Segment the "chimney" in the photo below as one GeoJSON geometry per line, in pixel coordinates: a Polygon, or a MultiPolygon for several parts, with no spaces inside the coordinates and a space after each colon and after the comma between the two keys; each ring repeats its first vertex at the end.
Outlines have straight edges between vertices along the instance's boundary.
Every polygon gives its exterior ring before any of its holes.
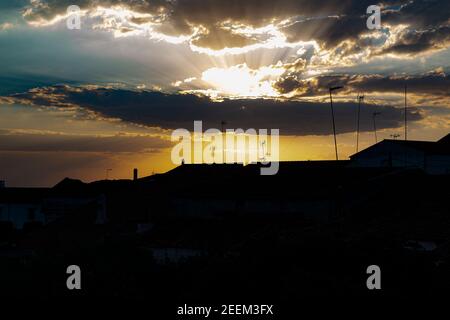
{"type": "Polygon", "coordinates": [[[138,170],[136,167],[133,171],[133,180],[137,180],[138,178],[138,170]]]}

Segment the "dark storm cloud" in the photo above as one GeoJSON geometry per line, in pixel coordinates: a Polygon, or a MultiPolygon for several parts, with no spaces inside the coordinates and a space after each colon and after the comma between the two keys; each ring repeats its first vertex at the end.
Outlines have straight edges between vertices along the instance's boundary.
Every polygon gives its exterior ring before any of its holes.
{"type": "Polygon", "coordinates": [[[289,42],[306,41],[315,40],[329,48],[334,47],[346,40],[354,40],[358,39],[360,34],[368,31],[365,17],[352,17],[344,16],[340,17],[335,16],[331,17],[326,17],[310,19],[297,22],[281,30],[286,34],[289,42]]]}
{"type": "Polygon", "coordinates": [[[246,37],[238,34],[233,33],[229,30],[213,27],[204,34],[200,35],[195,39],[193,39],[192,44],[201,47],[206,47],[215,50],[219,50],[224,49],[224,47],[234,48],[237,47],[242,47],[253,44],[258,42],[257,40],[250,37],[246,37]]]}
{"type": "Polygon", "coordinates": [[[375,55],[382,55],[387,53],[391,53],[407,55],[413,55],[422,52],[433,50],[446,48],[450,42],[450,26],[443,26],[438,28],[420,31],[408,29],[401,33],[399,38],[395,43],[380,51],[375,53],[375,55]]]}
{"type": "MultiPolygon", "coordinates": [[[[429,0],[425,1],[414,0],[391,9],[393,3],[383,2],[385,7],[381,15],[382,26],[405,24],[410,26],[403,31],[393,44],[374,54],[378,55],[389,53],[406,54],[415,54],[426,51],[448,47],[450,40],[450,1],[436,0],[429,0]]],[[[371,46],[371,43],[365,43],[364,39],[360,39],[360,34],[372,32],[366,28],[367,15],[363,9],[353,16],[347,11],[345,15],[322,17],[302,20],[288,26],[282,30],[291,42],[300,41],[316,40],[328,48],[336,47],[345,40],[353,40],[356,46],[371,46]]]]}
{"type": "Polygon", "coordinates": [[[417,0],[413,1],[402,1],[403,4],[401,8],[393,10],[389,9],[385,11],[382,18],[384,22],[395,25],[402,24],[407,24],[412,25],[414,28],[425,29],[450,23],[449,22],[450,14],[450,1],[444,0],[417,0]]]}
{"type": "MultiPolygon", "coordinates": [[[[160,92],[142,91],[138,92],[119,89],[83,88],[76,88],[65,86],[44,88],[23,94],[13,96],[25,102],[64,108],[68,105],[77,105],[95,112],[103,116],[117,118],[134,123],[166,129],[185,128],[191,130],[195,120],[202,120],[205,128],[219,128],[221,120],[226,120],[230,128],[280,129],[282,135],[327,135],[331,133],[329,103],[318,103],[261,99],[247,99],[225,100],[221,102],[213,102],[209,98],[186,94],[165,94],[160,92]]],[[[389,106],[367,104],[363,111],[363,117],[369,118],[374,111],[382,112],[379,123],[380,128],[395,128],[402,125],[402,110],[389,106]]],[[[337,129],[339,133],[351,132],[355,130],[355,123],[356,107],[354,103],[336,103],[337,129]]],[[[423,118],[417,109],[410,108],[410,121],[415,121],[423,118]]],[[[362,130],[372,130],[372,122],[362,123],[362,130]]]]}
{"type": "Polygon", "coordinates": [[[32,152],[52,152],[56,151],[61,152],[111,152],[115,153],[122,152],[150,152],[170,146],[170,142],[158,138],[146,136],[132,136],[120,135],[103,137],[99,136],[77,135],[38,133],[20,133],[10,132],[6,130],[0,130],[0,152],[6,151],[11,152],[19,151],[32,152]]]}
{"type": "MultiPolygon", "coordinates": [[[[29,21],[50,20],[57,15],[64,14],[69,5],[76,4],[85,9],[101,6],[107,7],[121,5],[136,12],[153,14],[153,18],[132,17],[131,22],[138,24],[151,22],[155,23],[156,30],[170,36],[191,35],[197,30],[196,38],[191,40],[196,45],[217,50],[225,48],[240,47],[253,43],[258,40],[234,32],[230,29],[225,28],[224,24],[258,27],[290,19],[292,23],[282,28],[289,41],[316,40],[326,48],[331,48],[346,40],[355,40],[364,32],[370,31],[366,28],[367,10],[369,5],[379,4],[383,6],[382,15],[382,23],[393,25],[405,24],[410,26],[408,30],[412,32],[420,32],[434,30],[448,25],[450,14],[450,2],[446,0],[420,0],[408,1],[386,0],[375,1],[369,0],[278,0],[176,0],[172,1],[158,0],[43,0],[34,2],[23,11],[25,18],[29,21]]],[[[396,52],[401,53],[407,50],[411,53],[429,50],[434,44],[433,40],[438,41],[443,36],[415,36],[417,44],[402,43],[403,39],[385,52],[396,52]]]]}
{"type": "MultiPolygon", "coordinates": [[[[30,11],[26,18],[33,21],[41,19],[50,20],[57,15],[64,14],[69,5],[78,5],[82,10],[99,6],[108,7],[116,5],[120,5],[141,13],[165,13],[169,22],[173,22],[175,28],[182,32],[190,28],[189,24],[208,26],[214,25],[218,22],[229,21],[241,22],[255,26],[263,25],[276,19],[282,19],[298,15],[303,16],[311,16],[345,14],[365,13],[366,8],[374,2],[367,0],[317,0],[313,1],[307,0],[280,0],[276,1],[268,0],[179,0],[173,1],[157,0],[39,0],[29,4],[30,11]]],[[[383,3],[395,3],[400,1],[387,1],[383,3]]]]}
{"type": "Polygon", "coordinates": [[[306,0],[280,0],[276,1],[270,0],[179,0],[173,2],[171,13],[169,17],[171,21],[184,21],[188,24],[208,26],[214,25],[218,22],[229,21],[238,22],[256,27],[263,26],[269,23],[296,16],[316,16],[344,14],[364,13],[370,1],[342,0],[343,1],[325,0],[318,0],[314,1],[306,0]]]}
{"type": "Polygon", "coordinates": [[[402,93],[404,90],[404,86],[407,85],[408,90],[416,94],[420,94],[440,96],[450,96],[450,76],[443,73],[436,72],[415,77],[411,76],[406,77],[392,76],[385,77],[381,76],[360,76],[353,80],[349,81],[349,85],[356,89],[356,90],[368,92],[398,92],[402,93]]]}
{"type": "Polygon", "coordinates": [[[339,75],[321,76],[311,79],[299,79],[294,76],[287,77],[277,82],[275,86],[281,93],[297,92],[300,96],[312,96],[326,94],[331,86],[343,85],[347,91],[356,92],[393,92],[402,93],[406,84],[410,91],[416,94],[439,96],[450,96],[450,76],[445,74],[441,69],[433,72],[419,76],[393,76],[371,75],[339,75]]]}

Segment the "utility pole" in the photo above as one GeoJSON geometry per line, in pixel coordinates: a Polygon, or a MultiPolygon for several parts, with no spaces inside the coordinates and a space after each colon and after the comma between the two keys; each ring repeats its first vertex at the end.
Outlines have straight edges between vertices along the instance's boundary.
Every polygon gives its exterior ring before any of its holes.
{"type": "Polygon", "coordinates": [[[360,123],[360,119],[361,103],[362,103],[364,99],[364,95],[362,95],[358,94],[357,101],[358,99],[358,111],[357,128],[357,134],[356,149],[356,153],[358,153],[359,149],[359,139],[360,123]]]}
{"type": "Polygon", "coordinates": [[[373,115],[373,121],[374,129],[375,139],[375,143],[377,143],[378,142],[377,135],[376,118],[377,116],[381,114],[380,112],[374,112],[373,115]]]}
{"type": "Polygon", "coordinates": [[[335,149],[336,161],[338,161],[339,160],[338,155],[337,139],[336,134],[335,120],[333,104],[332,96],[332,92],[339,89],[343,88],[342,86],[339,86],[335,87],[330,87],[329,90],[330,98],[330,102],[332,117],[333,132],[334,138],[335,149]]]}

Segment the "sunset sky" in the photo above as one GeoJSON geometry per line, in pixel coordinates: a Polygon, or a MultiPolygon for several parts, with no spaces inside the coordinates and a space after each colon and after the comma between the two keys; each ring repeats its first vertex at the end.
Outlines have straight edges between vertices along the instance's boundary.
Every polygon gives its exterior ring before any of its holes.
{"type": "Polygon", "coordinates": [[[6,180],[7,186],[51,186],[67,176],[88,181],[104,179],[108,168],[110,179],[131,178],[133,168],[139,168],[141,176],[166,171],[175,166],[170,159],[172,130],[179,128],[192,130],[193,120],[202,120],[206,128],[219,128],[223,119],[229,128],[280,129],[280,160],[335,159],[328,91],[329,86],[345,86],[334,95],[340,159],[345,159],[355,152],[357,93],[366,95],[361,115],[361,149],[375,143],[372,116],[377,111],[378,141],[399,133],[403,139],[403,108],[405,83],[408,88],[409,140],[436,140],[450,132],[450,0],[377,1],[357,0],[15,0],[0,0],[0,180],[6,180]],[[67,9],[71,4],[81,7],[81,30],[69,30],[66,25],[67,9]],[[381,5],[381,29],[368,30],[366,7],[375,4],[381,5]]]}

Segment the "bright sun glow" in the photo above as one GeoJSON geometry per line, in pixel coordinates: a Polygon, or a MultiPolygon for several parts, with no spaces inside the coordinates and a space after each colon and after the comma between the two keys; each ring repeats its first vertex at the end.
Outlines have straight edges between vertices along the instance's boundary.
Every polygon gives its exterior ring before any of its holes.
{"type": "Polygon", "coordinates": [[[280,65],[262,67],[256,70],[249,68],[246,63],[226,68],[212,68],[203,72],[201,79],[212,86],[223,95],[245,97],[261,97],[265,96],[270,97],[278,96],[280,94],[272,87],[277,78],[285,72],[284,68],[280,65]]]}

